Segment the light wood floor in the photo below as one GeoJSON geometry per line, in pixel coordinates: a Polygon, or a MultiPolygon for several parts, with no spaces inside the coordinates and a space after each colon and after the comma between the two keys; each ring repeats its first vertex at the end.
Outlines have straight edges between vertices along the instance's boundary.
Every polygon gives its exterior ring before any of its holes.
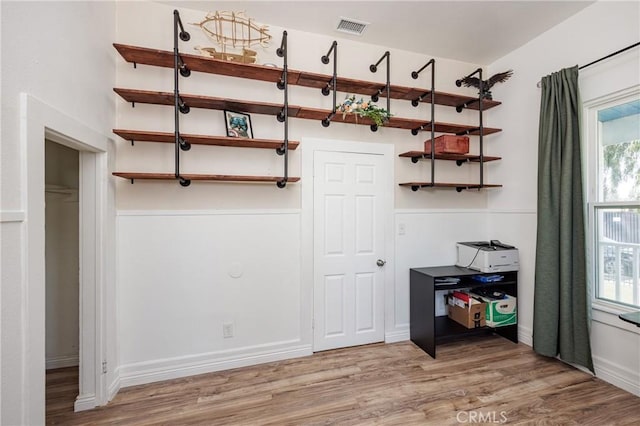
{"type": "Polygon", "coordinates": [[[272,424],[355,425],[368,424],[429,425],[486,424],[585,425],[640,425],[640,398],[560,362],[535,355],[527,345],[517,345],[502,338],[489,336],[464,342],[454,342],[438,347],[438,359],[434,360],[410,342],[371,345],[323,352],[306,357],[122,389],[106,407],[80,413],[72,413],[73,400],[77,394],[77,369],[56,370],[47,375],[47,424],[137,425],[148,424],[183,425],[259,425],[272,424]]]}

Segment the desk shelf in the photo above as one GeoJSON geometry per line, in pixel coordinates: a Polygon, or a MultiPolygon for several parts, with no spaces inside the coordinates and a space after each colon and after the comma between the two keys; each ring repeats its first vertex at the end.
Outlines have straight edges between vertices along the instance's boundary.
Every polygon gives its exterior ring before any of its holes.
{"type": "Polygon", "coordinates": [[[517,271],[498,273],[505,276],[503,281],[486,283],[472,280],[472,275],[492,275],[496,273],[481,273],[475,270],[454,266],[441,266],[443,267],[415,268],[410,270],[410,337],[412,341],[432,357],[436,359],[436,346],[438,342],[488,333],[496,333],[516,343],[518,343],[517,324],[497,328],[485,327],[474,329],[468,329],[445,316],[437,316],[435,311],[437,291],[445,291],[466,288],[470,289],[483,287],[493,289],[497,289],[517,298],[517,271]],[[461,279],[458,283],[435,283],[436,278],[452,277],[461,279]]]}

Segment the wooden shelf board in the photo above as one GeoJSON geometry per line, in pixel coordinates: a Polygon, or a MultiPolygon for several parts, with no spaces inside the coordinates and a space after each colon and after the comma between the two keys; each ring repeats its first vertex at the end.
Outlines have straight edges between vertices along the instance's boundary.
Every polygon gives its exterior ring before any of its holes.
{"type": "MultiPolygon", "coordinates": [[[[180,94],[182,101],[190,107],[221,110],[226,109],[240,112],[276,115],[282,111],[284,105],[269,103],[244,101],[213,97],[184,94],[180,94]]],[[[170,92],[163,92],[118,88],[113,88],[126,102],[174,106],[174,94],[170,92]]],[[[327,110],[289,105],[289,117],[317,120],[319,121],[327,117],[331,111],[327,110]]],[[[424,131],[430,131],[430,125],[428,121],[395,117],[391,117],[383,127],[399,128],[410,130],[422,127],[424,131]]],[[[466,132],[471,135],[479,134],[477,127],[457,124],[436,122],[434,126],[436,132],[456,134],[466,132]]],[[[338,112],[330,121],[335,122],[353,123],[364,125],[370,125],[374,122],[367,118],[356,118],[352,113],[344,116],[338,112]]],[[[484,127],[484,135],[500,132],[501,129],[484,127]]]]}
{"type": "MultiPolygon", "coordinates": [[[[408,182],[404,183],[401,183],[398,185],[406,187],[431,188],[448,188],[477,189],[481,189],[479,184],[469,183],[451,183],[437,182],[432,186],[430,182],[408,182]]],[[[494,184],[484,184],[481,188],[495,188],[502,187],[502,185],[494,184]]]]}
{"type": "MultiPolygon", "coordinates": [[[[224,136],[214,136],[190,134],[180,133],[181,137],[187,142],[191,144],[254,148],[273,149],[280,148],[283,144],[283,140],[237,138],[224,136]]],[[[135,130],[113,129],[113,132],[128,141],[169,143],[175,143],[175,138],[174,133],[162,132],[139,131],[135,130]]],[[[299,141],[289,141],[288,146],[289,150],[294,150],[299,146],[299,141]]]]}
{"type": "MultiPolygon", "coordinates": [[[[282,75],[282,68],[251,64],[244,64],[220,60],[199,55],[181,53],[180,56],[184,64],[193,71],[237,77],[270,82],[275,83],[279,81],[282,75]]],[[[174,64],[173,52],[114,43],[115,47],[123,58],[128,62],[169,68],[173,68],[174,64]]],[[[385,87],[385,83],[357,80],[338,76],[336,84],[337,91],[370,96],[385,87]]],[[[331,75],[321,74],[288,69],[288,80],[289,84],[320,89],[326,86],[333,79],[331,75]]],[[[391,99],[413,100],[423,95],[422,102],[430,103],[430,90],[394,85],[390,85],[390,95],[391,99]]],[[[467,108],[478,110],[478,104],[475,97],[435,91],[435,104],[454,107],[469,102],[473,102],[467,108]]],[[[487,110],[501,104],[501,102],[492,100],[483,100],[483,110],[487,110]]],[[[386,91],[382,91],[381,97],[386,96],[386,91]]]]}
{"type": "MultiPolygon", "coordinates": [[[[230,175],[204,174],[192,174],[186,173],[181,175],[182,178],[194,181],[214,181],[258,183],[263,182],[274,183],[282,180],[284,177],[272,176],[252,176],[230,175]]],[[[175,173],[155,173],[133,172],[113,172],[112,174],[115,176],[131,180],[141,179],[146,180],[176,180],[175,173]]],[[[299,182],[300,178],[298,177],[288,177],[287,183],[299,182]]]]}
{"type": "MultiPolygon", "coordinates": [[[[435,153],[435,159],[442,160],[462,161],[477,162],[481,161],[479,155],[466,154],[435,153]]],[[[399,157],[415,158],[427,160],[430,160],[430,154],[423,151],[411,151],[399,154],[399,157]]],[[[483,158],[484,162],[492,161],[501,160],[501,157],[491,156],[485,155],[483,158]]]]}

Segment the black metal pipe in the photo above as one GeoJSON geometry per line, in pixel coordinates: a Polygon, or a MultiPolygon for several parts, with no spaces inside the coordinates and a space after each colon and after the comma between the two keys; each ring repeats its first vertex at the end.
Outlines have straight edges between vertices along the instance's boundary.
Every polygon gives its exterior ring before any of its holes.
{"type": "Polygon", "coordinates": [[[389,57],[390,53],[389,51],[386,51],[383,55],[375,64],[371,65],[370,66],[370,71],[374,73],[377,71],[377,67],[384,59],[389,57]]]}
{"type": "MultiPolygon", "coordinates": [[[[331,119],[335,116],[336,112],[336,106],[337,100],[336,96],[337,88],[337,41],[333,41],[332,45],[326,55],[322,56],[321,60],[323,64],[328,64],[330,60],[329,56],[333,51],[333,76],[331,82],[330,82],[333,93],[333,105],[331,113],[321,122],[324,127],[328,127],[330,125],[331,119]]],[[[324,90],[323,90],[323,94],[329,94],[324,90]]],[[[329,87],[327,85],[327,90],[329,87]]]]}
{"type": "Polygon", "coordinates": [[[459,114],[464,108],[468,108],[471,105],[477,102],[479,102],[479,99],[472,99],[467,101],[462,104],[456,106],[456,110],[459,114]]]}
{"type": "Polygon", "coordinates": [[[478,70],[480,83],[479,84],[478,106],[479,114],[479,151],[480,173],[480,184],[479,189],[483,188],[484,182],[484,165],[483,142],[483,135],[484,131],[483,122],[483,107],[484,89],[484,85],[482,73],[482,69],[480,67],[478,70]]]}
{"type": "Polygon", "coordinates": [[[329,56],[332,52],[337,46],[337,41],[334,40],[327,54],[321,57],[321,60],[323,64],[328,64],[330,60],[329,57],[329,56]]]}
{"type": "Polygon", "coordinates": [[[431,59],[423,66],[418,70],[411,73],[411,75],[413,79],[417,79],[420,73],[428,66],[434,63],[436,61],[433,59],[431,59]]]}
{"type": "Polygon", "coordinates": [[[174,10],[174,100],[174,126],[175,148],[175,176],[179,181],[181,186],[189,186],[190,180],[184,179],[180,174],[180,149],[188,150],[191,145],[185,142],[180,135],[179,120],[179,112],[188,113],[188,106],[184,104],[180,98],[179,89],[179,73],[186,77],[191,73],[186,73],[182,70],[186,69],[179,55],[178,38],[184,41],[188,41],[190,37],[189,33],[185,32],[178,10],[174,10]],[[179,27],[180,32],[177,31],[179,27]]]}
{"type": "MultiPolygon", "coordinates": [[[[419,75],[426,67],[431,66],[431,73],[430,102],[430,110],[431,116],[430,120],[431,146],[430,156],[429,156],[431,163],[431,179],[430,186],[435,186],[435,129],[434,125],[435,119],[435,59],[432,58],[422,67],[417,71],[411,73],[412,78],[417,79],[419,75]]],[[[418,99],[421,100],[422,96],[418,99]]],[[[425,126],[421,126],[422,129],[425,126]]]]}
{"type": "Polygon", "coordinates": [[[180,97],[179,94],[179,80],[178,76],[179,62],[178,35],[178,28],[181,27],[181,22],[178,11],[174,9],[174,86],[174,122],[175,152],[175,175],[176,179],[180,179],[180,169],[179,171],[180,164],[179,160],[180,154],[180,143],[179,120],[180,97]]]}
{"type": "Polygon", "coordinates": [[[435,184],[435,130],[434,126],[435,120],[435,60],[431,59],[429,62],[431,63],[431,89],[430,87],[431,95],[431,156],[431,185],[434,186],[435,184]]]}
{"type": "Polygon", "coordinates": [[[483,142],[483,135],[484,131],[483,122],[483,109],[484,87],[484,83],[482,77],[482,68],[478,68],[466,77],[462,79],[456,80],[456,84],[459,88],[461,85],[463,80],[472,76],[478,73],[479,83],[478,103],[479,117],[479,162],[480,166],[479,175],[480,180],[479,189],[480,189],[484,186],[483,182],[484,178],[484,165],[483,142]]]}
{"type": "Polygon", "coordinates": [[[282,79],[284,87],[284,105],[283,109],[284,123],[284,137],[282,149],[277,153],[284,155],[284,174],[283,179],[277,182],[277,188],[285,188],[288,180],[288,100],[288,72],[287,31],[283,31],[283,36],[280,48],[276,51],[278,56],[283,57],[283,74],[282,79]]]}
{"type": "Polygon", "coordinates": [[[386,86],[387,110],[387,112],[390,113],[390,53],[387,51],[386,53],[387,59],[386,86]]]}
{"type": "MultiPolygon", "coordinates": [[[[386,51],[380,59],[374,64],[370,65],[370,72],[375,73],[379,64],[386,58],[387,65],[386,74],[386,83],[385,90],[386,88],[387,108],[387,112],[390,116],[390,52],[386,51]]],[[[379,93],[381,95],[381,88],[376,95],[372,96],[372,101],[377,102],[379,93]]],[[[371,128],[372,131],[376,131],[378,126],[376,125],[372,125],[371,128]]]]}

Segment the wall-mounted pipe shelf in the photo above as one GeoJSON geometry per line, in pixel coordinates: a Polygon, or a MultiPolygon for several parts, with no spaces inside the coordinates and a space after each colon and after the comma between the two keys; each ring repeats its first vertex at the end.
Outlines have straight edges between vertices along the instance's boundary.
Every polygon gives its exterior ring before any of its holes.
{"type": "MultiPolygon", "coordinates": [[[[181,58],[185,66],[192,71],[277,83],[282,78],[282,68],[251,64],[244,64],[220,60],[197,55],[185,54],[181,53],[181,58]]],[[[167,51],[114,43],[114,47],[127,62],[169,68],[173,68],[173,53],[167,51]]],[[[386,96],[386,84],[378,82],[365,81],[341,77],[336,78],[336,91],[372,96],[378,93],[382,97],[386,96]]],[[[314,88],[321,90],[325,89],[334,76],[288,69],[288,84],[314,88]]],[[[394,85],[389,85],[390,98],[411,101],[418,99],[422,102],[430,103],[430,90],[426,89],[394,85]]],[[[465,105],[470,109],[478,109],[478,99],[474,97],[443,92],[435,91],[435,103],[439,105],[454,107],[465,105]]],[[[483,99],[483,106],[484,110],[500,105],[499,101],[483,99]]]]}
{"type": "MultiPolygon", "coordinates": [[[[183,174],[180,175],[185,179],[192,181],[228,182],[245,183],[276,183],[282,181],[285,177],[277,176],[251,176],[229,175],[205,174],[183,174]]],[[[156,173],[134,172],[113,172],[112,175],[130,180],[132,184],[136,180],[175,180],[175,174],[171,173],[156,173]]],[[[288,177],[286,182],[297,182],[301,179],[298,177],[288,177]]]]}
{"type": "MultiPolygon", "coordinates": [[[[483,123],[483,115],[485,100],[485,94],[483,90],[482,73],[482,69],[478,68],[467,77],[470,77],[478,73],[480,84],[478,98],[473,102],[467,102],[463,105],[460,105],[456,108],[459,113],[464,109],[476,104],[479,115],[479,124],[477,128],[477,133],[479,136],[479,155],[461,154],[451,154],[437,153],[435,149],[435,139],[432,131],[431,140],[431,148],[430,152],[412,151],[398,155],[401,157],[409,157],[414,164],[423,159],[431,161],[431,182],[410,182],[400,183],[399,186],[408,187],[415,191],[422,188],[454,188],[459,192],[470,189],[497,188],[503,185],[489,184],[484,184],[484,164],[488,161],[495,161],[500,159],[500,157],[493,157],[484,155],[484,151],[483,136],[489,133],[483,123]],[[450,160],[455,161],[458,166],[468,162],[475,162],[479,164],[479,184],[447,183],[435,182],[435,159],[442,160],[450,160]]],[[[416,79],[418,75],[428,64],[411,75],[416,79]]],[[[462,80],[457,80],[456,84],[459,88],[462,80]]],[[[434,83],[432,74],[432,90],[434,83]]],[[[432,104],[432,120],[433,118],[433,102],[432,104]]],[[[417,104],[412,102],[414,106],[417,104]]]]}
{"type": "MultiPolygon", "coordinates": [[[[219,110],[225,109],[242,112],[272,115],[276,116],[280,114],[283,108],[282,104],[236,100],[196,95],[180,94],[181,98],[185,104],[191,108],[199,108],[219,110]]],[[[173,93],[119,88],[113,88],[126,102],[162,105],[174,105],[173,93]]],[[[332,111],[324,109],[320,109],[288,105],[289,118],[300,118],[321,121],[332,111]]],[[[423,120],[392,117],[385,123],[385,127],[413,130],[419,128],[430,131],[430,122],[423,120]]],[[[434,130],[441,133],[478,135],[479,131],[478,127],[458,124],[435,122],[434,130]]],[[[375,122],[365,117],[358,118],[352,114],[348,114],[343,117],[341,113],[333,117],[332,122],[340,122],[371,126],[375,122]]],[[[484,127],[484,135],[500,132],[501,129],[484,127]]]]}
{"type": "MultiPolygon", "coordinates": [[[[196,96],[183,96],[179,90],[179,77],[190,77],[192,69],[197,69],[186,63],[185,58],[179,51],[179,40],[186,41],[190,39],[189,33],[185,31],[178,10],[173,10],[173,52],[165,52],[161,55],[151,54],[156,59],[161,59],[161,66],[174,69],[174,93],[159,92],[129,91],[132,107],[136,102],[145,103],[154,103],[174,106],[174,133],[113,129],[115,133],[134,144],[134,141],[165,143],[175,143],[175,170],[173,174],[163,173],[113,172],[114,176],[130,180],[132,185],[136,179],[153,180],[178,180],[182,187],[190,186],[192,180],[256,183],[261,182],[275,182],[278,188],[285,188],[288,182],[298,182],[300,177],[288,177],[288,150],[297,148],[298,142],[288,140],[288,118],[289,114],[288,97],[287,32],[283,32],[282,43],[276,52],[279,57],[283,57],[283,68],[278,71],[277,87],[284,91],[283,105],[278,105],[277,110],[267,108],[279,121],[284,123],[284,140],[231,138],[226,136],[212,136],[185,134],[180,133],[180,114],[188,114],[191,107],[204,107],[217,109],[240,110],[246,112],[257,112],[250,107],[238,108],[231,102],[224,102],[216,107],[212,104],[212,98],[204,98],[205,106],[201,106],[196,96]],[[276,153],[284,157],[284,165],[283,176],[244,176],[209,174],[180,174],[180,152],[190,150],[192,144],[227,146],[234,147],[275,149],[276,153]]],[[[114,90],[127,100],[127,91],[114,90]]]]}
{"type": "MultiPolygon", "coordinates": [[[[188,143],[192,145],[204,145],[251,148],[266,149],[279,149],[282,145],[282,140],[268,139],[254,139],[220,136],[189,134],[181,133],[181,137],[188,143]]],[[[113,133],[117,134],[124,139],[133,142],[174,143],[174,133],[117,129],[113,129],[113,133]]],[[[299,141],[289,141],[289,149],[294,150],[299,146],[299,141]]]]}
{"type": "Polygon", "coordinates": [[[428,182],[408,182],[404,183],[400,183],[399,185],[405,187],[410,187],[414,192],[422,188],[436,188],[434,189],[442,188],[446,189],[455,188],[459,193],[463,190],[477,189],[478,190],[482,188],[495,188],[502,187],[502,185],[492,184],[483,184],[482,186],[478,184],[464,183],[449,183],[437,182],[432,184],[428,182]]]}

